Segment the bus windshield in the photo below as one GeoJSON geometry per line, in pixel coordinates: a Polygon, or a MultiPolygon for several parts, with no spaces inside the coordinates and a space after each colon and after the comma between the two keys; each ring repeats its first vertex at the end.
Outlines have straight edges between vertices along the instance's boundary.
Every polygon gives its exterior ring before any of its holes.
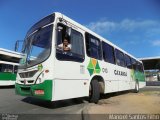
{"type": "Polygon", "coordinates": [[[30,36],[26,37],[24,45],[24,47],[23,51],[22,51],[25,57],[24,56],[23,61],[26,61],[24,62],[20,61],[20,68],[24,68],[33,66],[42,62],[48,58],[50,54],[51,50],[51,45],[52,33],[53,25],[49,25],[49,26],[42,28],[41,28],[32,34],[30,36]]]}

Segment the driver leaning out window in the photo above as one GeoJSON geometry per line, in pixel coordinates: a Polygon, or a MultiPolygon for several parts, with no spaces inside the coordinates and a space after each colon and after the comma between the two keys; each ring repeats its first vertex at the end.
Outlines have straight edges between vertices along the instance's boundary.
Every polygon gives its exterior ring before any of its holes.
{"type": "Polygon", "coordinates": [[[67,37],[65,37],[62,44],[58,45],[58,47],[64,51],[70,51],[71,49],[71,43],[70,45],[69,41],[67,37]]]}

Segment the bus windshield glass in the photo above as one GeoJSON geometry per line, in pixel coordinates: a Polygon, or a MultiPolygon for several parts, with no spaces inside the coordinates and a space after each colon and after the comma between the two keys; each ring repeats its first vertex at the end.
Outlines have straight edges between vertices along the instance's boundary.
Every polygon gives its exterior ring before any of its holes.
{"type": "Polygon", "coordinates": [[[42,62],[48,58],[50,54],[51,50],[51,45],[52,33],[53,25],[49,25],[49,26],[42,28],[39,29],[26,38],[25,41],[23,51],[22,51],[25,57],[20,61],[20,68],[24,68],[33,66],[42,62]]]}

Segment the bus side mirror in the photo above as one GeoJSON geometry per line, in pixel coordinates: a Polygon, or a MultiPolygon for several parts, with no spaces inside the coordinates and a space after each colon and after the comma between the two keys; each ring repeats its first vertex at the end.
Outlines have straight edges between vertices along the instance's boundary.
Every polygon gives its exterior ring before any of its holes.
{"type": "MultiPolygon", "coordinates": [[[[17,52],[19,51],[19,46],[20,48],[19,44],[21,41],[22,45],[24,41],[22,40],[17,40],[15,44],[15,46],[14,51],[17,52]]],[[[22,46],[21,45],[21,47],[22,47],[22,46]]]]}
{"type": "Polygon", "coordinates": [[[18,41],[16,41],[15,46],[14,52],[15,50],[17,52],[19,45],[18,41]]]}

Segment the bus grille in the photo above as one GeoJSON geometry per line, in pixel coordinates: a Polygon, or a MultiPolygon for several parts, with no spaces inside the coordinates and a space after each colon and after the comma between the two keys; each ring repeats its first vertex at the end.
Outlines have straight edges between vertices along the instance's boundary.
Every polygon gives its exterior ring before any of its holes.
{"type": "Polygon", "coordinates": [[[19,73],[19,76],[22,78],[30,78],[34,76],[37,72],[39,70],[36,70],[27,72],[19,73]]]}
{"type": "MultiPolygon", "coordinates": [[[[27,83],[31,83],[30,84],[34,82],[34,80],[28,80],[27,83]]],[[[19,81],[23,84],[24,84],[24,81],[19,81]]]]}

